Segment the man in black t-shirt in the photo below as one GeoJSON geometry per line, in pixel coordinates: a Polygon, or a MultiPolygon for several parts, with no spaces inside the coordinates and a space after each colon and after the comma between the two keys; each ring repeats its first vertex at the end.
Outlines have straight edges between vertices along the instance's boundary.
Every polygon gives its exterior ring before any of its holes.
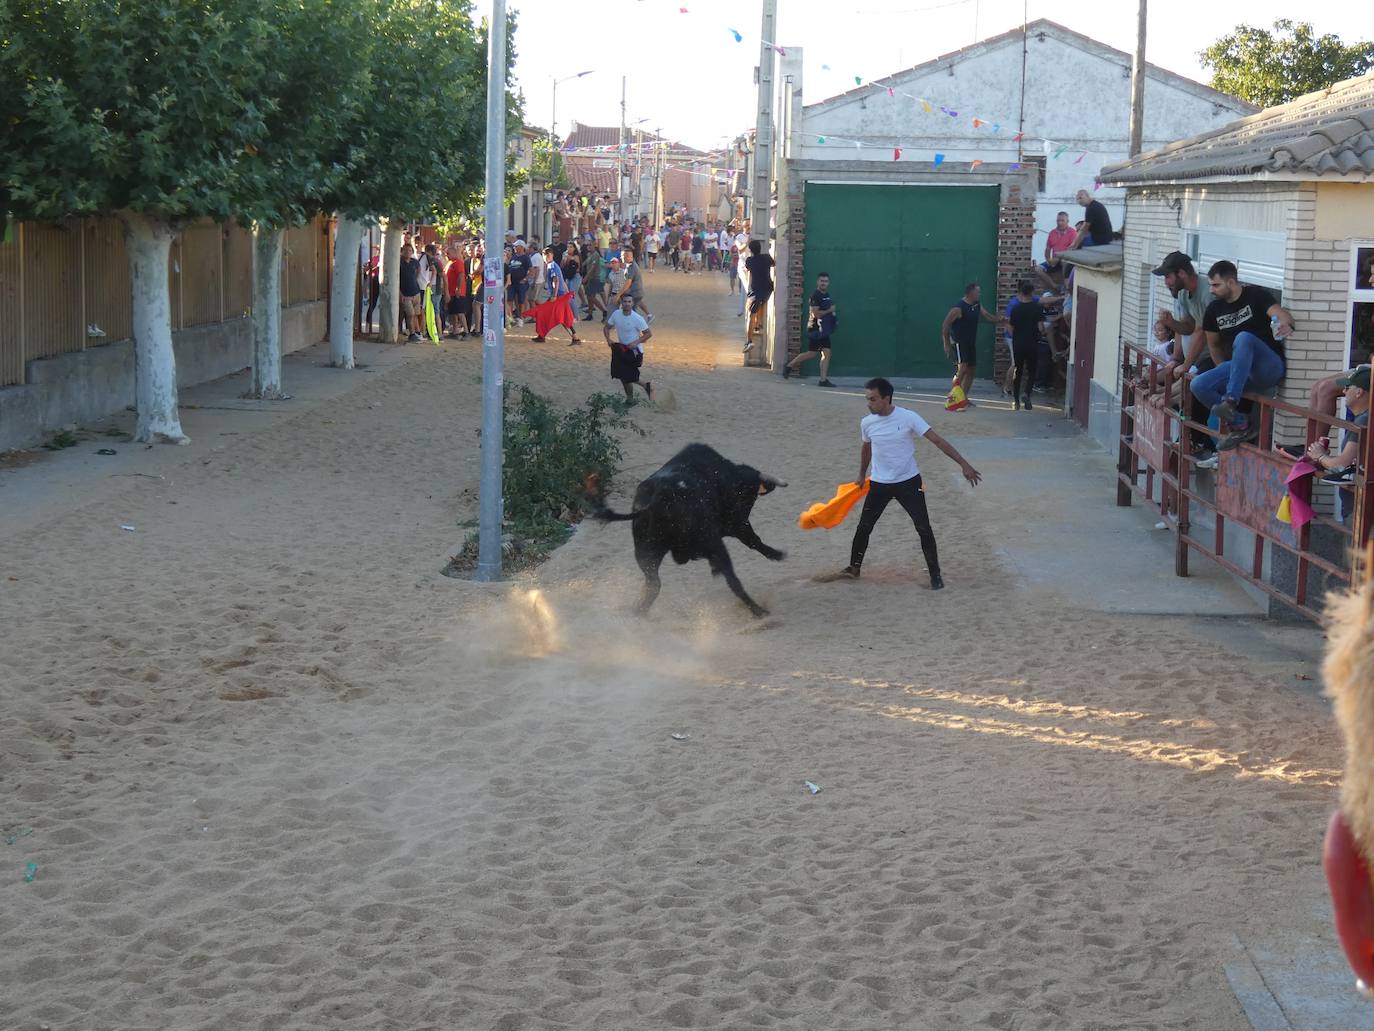
{"type": "Polygon", "coordinates": [[[798,355],[785,366],[783,374],[784,380],[799,371],[801,364],[819,355],[820,363],[820,379],[817,386],[826,387],[835,387],[827,377],[831,354],[830,340],[837,323],[834,301],[829,293],[830,280],[828,273],[820,273],[817,278],[816,289],[810,297],[808,328],[809,349],[798,355]]]}
{"type": "Polygon", "coordinates": [[[1023,280],[1018,287],[1018,303],[1011,308],[1008,317],[1011,326],[1012,342],[1011,346],[1014,367],[1013,394],[1016,411],[1024,405],[1027,411],[1032,410],[1031,390],[1034,383],[1038,357],[1040,325],[1045,316],[1044,309],[1040,301],[1034,297],[1032,283],[1023,280]]]}
{"type": "Polygon", "coordinates": [[[525,242],[523,239],[516,241],[512,255],[507,259],[506,270],[506,296],[509,308],[509,314],[513,325],[523,325],[523,314],[529,286],[528,279],[531,263],[525,242]]]}
{"type": "Polygon", "coordinates": [[[1229,344],[1230,359],[1192,378],[1191,393],[1210,408],[1226,435],[1218,445],[1218,450],[1228,450],[1258,437],[1258,423],[1237,410],[1244,393],[1269,390],[1281,381],[1286,370],[1283,340],[1293,332],[1293,318],[1264,288],[1239,284],[1237,266],[1226,260],[1215,262],[1208,274],[1212,298],[1205,311],[1202,327],[1210,350],[1215,353],[1219,344],[1229,344]],[[1271,324],[1271,319],[1277,321],[1277,334],[1271,324]]]}
{"type": "Polygon", "coordinates": [[[1077,202],[1085,207],[1086,232],[1081,236],[1080,247],[1105,246],[1113,241],[1113,229],[1110,216],[1104,205],[1099,201],[1095,200],[1087,190],[1081,188],[1077,193],[1077,202]]]}

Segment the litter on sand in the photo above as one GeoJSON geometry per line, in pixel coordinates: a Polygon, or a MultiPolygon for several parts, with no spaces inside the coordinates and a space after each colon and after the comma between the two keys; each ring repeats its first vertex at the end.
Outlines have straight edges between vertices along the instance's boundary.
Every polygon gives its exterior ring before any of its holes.
{"type": "Polygon", "coordinates": [[[821,792],[821,786],[809,781],[804,781],[804,785],[811,795],[815,795],[821,792]]]}
{"type": "Polygon", "coordinates": [[[10,834],[5,837],[5,845],[12,845],[22,838],[27,837],[33,834],[33,828],[29,828],[10,834]]]}
{"type": "Polygon", "coordinates": [[[117,454],[117,450],[110,448],[102,448],[94,452],[98,455],[107,456],[112,456],[117,454]]]}
{"type": "Polygon", "coordinates": [[[120,528],[124,531],[133,532],[137,529],[134,524],[121,524],[120,528]]]}
{"type": "Polygon", "coordinates": [[[34,881],[38,868],[37,864],[32,862],[26,863],[25,871],[25,875],[24,879],[26,883],[30,883],[34,881]]]}
{"type": "Polygon", "coordinates": [[[691,738],[689,734],[675,732],[670,735],[671,738],[676,741],[683,742],[687,741],[691,738]]]}

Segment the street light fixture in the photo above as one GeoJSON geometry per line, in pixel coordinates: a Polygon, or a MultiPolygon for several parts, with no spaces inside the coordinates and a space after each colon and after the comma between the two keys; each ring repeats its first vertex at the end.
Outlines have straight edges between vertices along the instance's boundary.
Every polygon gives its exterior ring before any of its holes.
{"type": "Polygon", "coordinates": [[[593,70],[588,70],[553,80],[552,95],[551,126],[549,141],[552,149],[556,136],[556,102],[557,88],[560,83],[592,74],[593,70]]]}

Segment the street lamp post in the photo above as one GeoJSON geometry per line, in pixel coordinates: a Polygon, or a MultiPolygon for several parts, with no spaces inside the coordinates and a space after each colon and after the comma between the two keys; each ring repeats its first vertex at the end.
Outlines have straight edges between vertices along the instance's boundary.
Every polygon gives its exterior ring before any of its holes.
{"type": "Polygon", "coordinates": [[[595,70],[588,70],[553,80],[552,95],[551,126],[549,139],[551,150],[556,137],[556,103],[557,87],[560,83],[591,74],[595,70]]]}

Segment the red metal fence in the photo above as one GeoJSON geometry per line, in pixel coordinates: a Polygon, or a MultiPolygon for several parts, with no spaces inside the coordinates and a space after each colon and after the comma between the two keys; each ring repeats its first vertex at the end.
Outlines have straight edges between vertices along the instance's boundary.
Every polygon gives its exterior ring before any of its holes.
{"type": "Polygon", "coordinates": [[[1294,416],[1303,428],[1304,440],[1289,443],[1307,445],[1326,435],[1335,440],[1340,429],[1357,430],[1355,424],[1318,411],[1257,395],[1245,395],[1254,405],[1249,418],[1259,420],[1259,440],[1219,454],[1211,496],[1197,490],[1197,457],[1192,446],[1198,435],[1214,435],[1208,427],[1185,418],[1192,406],[1186,379],[1180,383],[1181,398],[1176,405],[1154,405],[1147,399],[1163,388],[1163,362],[1140,347],[1126,343],[1123,359],[1122,411],[1119,439],[1117,503],[1126,507],[1136,493],[1159,507],[1162,519],[1175,534],[1175,572],[1187,577],[1189,550],[1196,550],[1270,596],[1312,619],[1320,619],[1322,609],[1313,603],[1308,585],[1314,569],[1326,575],[1327,583],[1350,584],[1369,575],[1362,559],[1369,541],[1374,495],[1367,488],[1367,472],[1374,457],[1374,433],[1362,432],[1360,458],[1354,481],[1348,485],[1354,497],[1352,517],[1338,521],[1319,510],[1301,527],[1277,517],[1296,457],[1278,449],[1274,438],[1276,413],[1294,416]],[[1292,591],[1275,584],[1265,574],[1265,549],[1291,554],[1297,568],[1292,591]],[[1254,535],[1249,556],[1228,555],[1225,543],[1227,521],[1244,527],[1254,535]],[[1317,553],[1313,547],[1313,530],[1326,527],[1339,541],[1345,564],[1317,553]],[[1196,535],[1191,517],[1199,507],[1210,512],[1215,522],[1210,532],[1196,535]]]}

